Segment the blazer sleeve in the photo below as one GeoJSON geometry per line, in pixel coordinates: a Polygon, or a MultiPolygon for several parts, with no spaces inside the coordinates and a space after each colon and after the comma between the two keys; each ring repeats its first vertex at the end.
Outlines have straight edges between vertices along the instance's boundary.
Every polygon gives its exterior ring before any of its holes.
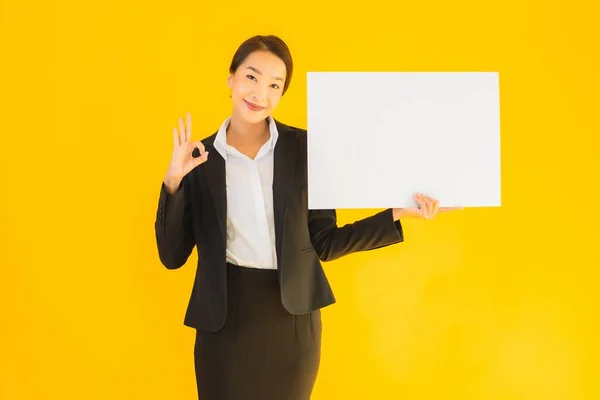
{"type": "Polygon", "coordinates": [[[185,264],[195,245],[195,241],[193,231],[189,197],[190,191],[187,175],[183,178],[177,193],[170,194],[166,191],[166,187],[163,181],[161,186],[155,223],[155,234],[159,257],[163,265],[168,269],[175,269],[179,268],[185,264]]]}
{"type": "Polygon", "coordinates": [[[351,253],[376,249],[404,241],[403,230],[400,221],[393,221],[393,210],[389,208],[374,215],[340,227],[337,226],[336,210],[309,210],[308,225],[312,243],[321,261],[331,261],[351,253]]]}

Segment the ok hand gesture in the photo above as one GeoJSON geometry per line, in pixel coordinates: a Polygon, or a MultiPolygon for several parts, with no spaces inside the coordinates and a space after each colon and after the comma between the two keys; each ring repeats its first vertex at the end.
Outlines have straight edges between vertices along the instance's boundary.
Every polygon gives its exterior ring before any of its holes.
{"type": "Polygon", "coordinates": [[[165,179],[165,183],[170,187],[178,187],[183,177],[189,173],[193,169],[199,165],[207,161],[208,153],[200,140],[191,141],[192,131],[192,123],[191,114],[187,113],[187,125],[184,126],[183,118],[179,117],[179,132],[176,127],[173,130],[173,137],[174,147],[171,161],[165,179]],[[192,154],[196,148],[200,151],[200,156],[195,159],[192,154]]]}

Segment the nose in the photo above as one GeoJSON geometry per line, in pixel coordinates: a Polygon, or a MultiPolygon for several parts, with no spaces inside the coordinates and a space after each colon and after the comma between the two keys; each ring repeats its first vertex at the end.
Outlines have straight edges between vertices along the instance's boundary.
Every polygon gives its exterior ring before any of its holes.
{"type": "Polygon", "coordinates": [[[258,101],[262,102],[266,99],[267,93],[267,88],[260,86],[261,87],[257,87],[253,95],[254,99],[255,99],[258,101]]]}

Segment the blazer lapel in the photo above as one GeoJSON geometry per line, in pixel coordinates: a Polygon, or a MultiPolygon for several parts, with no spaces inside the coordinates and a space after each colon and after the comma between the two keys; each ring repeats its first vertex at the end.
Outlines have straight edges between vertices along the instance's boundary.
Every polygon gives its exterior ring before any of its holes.
{"type": "Polygon", "coordinates": [[[297,153],[297,143],[296,136],[293,131],[287,126],[275,120],[279,134],[279,137],[274,150],[274,170],[273,185],[274,219],[276,241],[276,245],[278,264],[282,263],[281,262],[282,241],[284,233],[284,224],[291,192],[295,176],[295,172],[297,153]]]}
{"type": "MultiPolygon", "coordinates": [[[[205,149],[210,153],[208,161],[204,163],[204,168],[206,180],[214,205],[220,232],[224,243],[226,244],[227,232],[226,233],[227,211],[226,174],[226,168],[225,161],[219,152],[213,145],[216,133],[205,142],[205,149]]],[[[199,183],[203,186],[203,181],[199,183]]]]}

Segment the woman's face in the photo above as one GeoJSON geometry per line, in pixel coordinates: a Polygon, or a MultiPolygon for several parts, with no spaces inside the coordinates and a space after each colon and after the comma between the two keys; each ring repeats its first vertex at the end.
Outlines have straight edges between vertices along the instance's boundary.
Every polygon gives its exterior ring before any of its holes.
{"type": "Polygon", "coordinates": [[[249,123],[258,123],[271,115],[281,98],[286,77],[286,67],[283,61],[272,53],[267,51],[255,51],[248,56],[235,72],[228,77],[228,85],[231,90],[234,114],[242,118],[249,123]]]}

